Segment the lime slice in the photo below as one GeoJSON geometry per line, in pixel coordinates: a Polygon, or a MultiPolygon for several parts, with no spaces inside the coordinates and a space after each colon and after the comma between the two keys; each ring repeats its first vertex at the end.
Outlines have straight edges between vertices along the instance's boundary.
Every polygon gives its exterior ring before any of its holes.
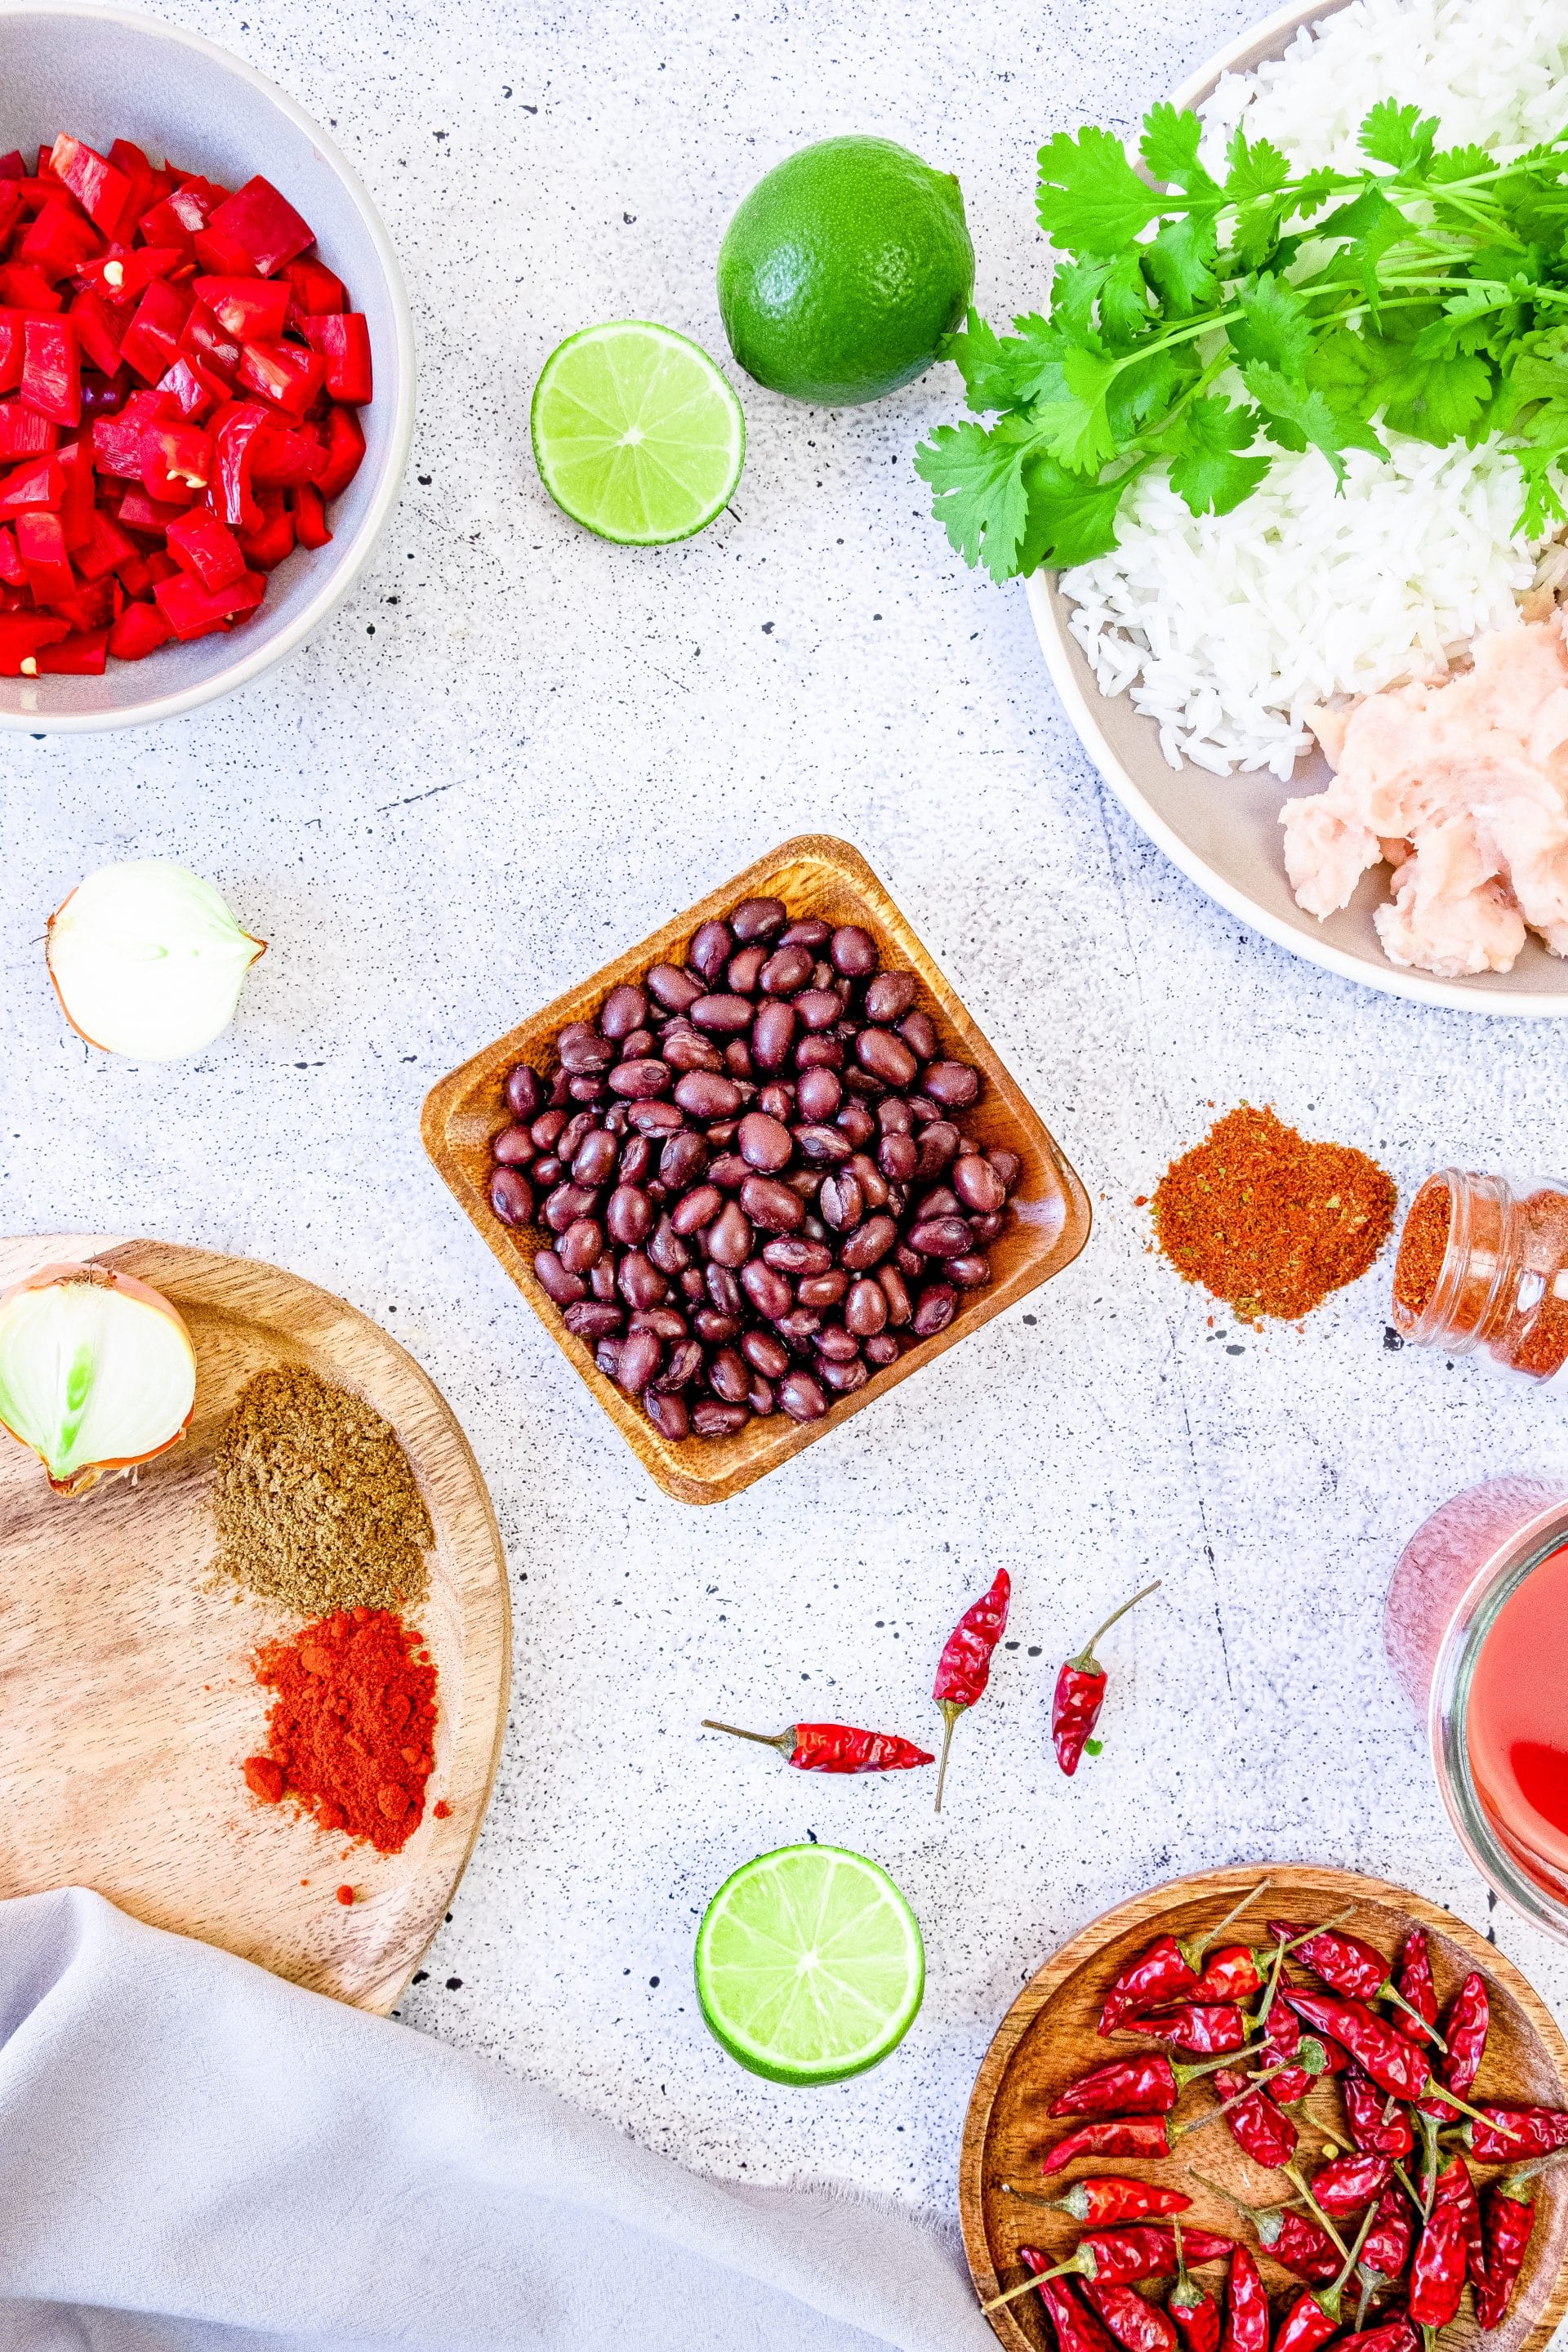
{"type": "Polygon", "coordinates": [[[724,2049],[748,2070],[780,2084],[804,2086],[835,2083],[875,2066],[899,2044],[920,2010],[924,1986],[924,1954],[917,1920],[890,1878],[877,1864],[847,1850],[805,1843],[756,1857],[732,1874],[713,1896],[700,1927],[695,1952],[696,1987],[705,2021],[724,2049]]]}
{"type": "Polygon", "coordinates": [[[531,432],[535,457],[545,488],[570,517],[598,536],[622,544],[658,545],[690,537],[710,523],[729,501],[738,483],[744,457],[744,419],[739,400],[719,368],[697,344],[667,328],[642,321],[618,321],[585,330],[561,344],[544,365],[531,397],[531,432]]]}

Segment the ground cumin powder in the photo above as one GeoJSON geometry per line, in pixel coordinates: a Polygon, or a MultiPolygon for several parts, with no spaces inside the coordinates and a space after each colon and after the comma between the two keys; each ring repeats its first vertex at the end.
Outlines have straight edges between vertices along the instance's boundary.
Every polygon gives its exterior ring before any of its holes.
{"type": "Polygon", "coordinates": [[[1397,1195],[1392,1178],[1366,1155],[1354,1148],[1308,1140],[1272,1112],[1244,1104],[1219,1119],[1205,1141],[1170,1164],[1154,1194],[1152,1208],[1158,1244],[1179,1273],[1226,1302],[1247,1321],[1268,1316],[1292,1320],[1317,1307],[1330,1293],[1368,1271],[1392,1231],[1397,1195]]]}
{"type": "Polygon", "coordinates": [[[217,1451],[212,1508],[219,1539],[215,1569],[260,1598],[313,1618],[349,1609],[396,1610],[419,1604],[428,1589],[427,1554],[435,1534],[405,1454],[390,1425],[367,1403],[301,1366],[281,1366],[255,1374],[241,1391],[217,1451]]]}

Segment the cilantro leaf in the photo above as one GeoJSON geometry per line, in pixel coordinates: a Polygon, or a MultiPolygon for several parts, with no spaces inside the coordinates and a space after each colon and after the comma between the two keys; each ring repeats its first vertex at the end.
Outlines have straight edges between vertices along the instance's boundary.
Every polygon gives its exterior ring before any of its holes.
{"type": "Polygon", "coordinates": [[[1423,118],[1416,103],[1399,106],[1392,98],[1376,102],[1363,121],[1357,139],[1362,150],[1372,161],[1384,163],[1402,172],[1425,166],[1431,159],[1440,124],[1436,117],[1423,118]]]}
{"type": "Polygon", "coordinates": [[[1427,177],[1439,184],[1479,177],[1497,170],[1496,159],[1485,150],[1474,145],[1464,145],[1436,152],[1430,159],[1427,177]]]}
{"type": "Polygon", "coordinates": [[[1388,452],[1367,421],[1335,407],[1321,390],[1289,382],[1272,366],[1255,361],[1243,369],[1244,381],[1265,415],[1265,430],[1281,447],[1298,452],[1313,446],[1328,459],[1339,484],[1342,485],[1345,470],[1342,452],[1349,447],[1369,450],[1387,461],[1388,452]]]}
{"type": "Polygon", "coordinates": [[[1030,415],[1047,451],[1064,466],[1079,474],[1094,474],[1118,452],[1121,443],[1107,414],[1106,398],[1118,373],[1118,362],[1073,346],[1068,348],[1062,362],[1060,389],[1036,404],[1030,415]]]}
{"type": "Polygon", "coordinates": [[[1115,257],[1165,210],[1164,200],[1138,176],[1129,163],[1121,142],[1111,132],[1089,124],[1076,137],[1059,131],[1039,152],[1040,178],[1037,209],[1041,226],[1055,247],[1073,254],[1115,257]]]}
{"type": "Polygon", "coordinates": [[[1265,274],[1250,288],[1243,288],[1237,297],[1241,316],[1230,323],[1227,331],[1233,348],[1241,361],[1263,363],[1289,377],[1300,377],[1311,342],[1312,326],[1306,306],[1294,286],[1282,278],[1265,274]]]}
{"type": "Polygon", "coordinates": [[[1268,472],[1271,462],[1269,456],[1243,457],[1256,438],[1258,418],[1256,408],[1233,404],[1217,394],[1194,403],[1181,418],[1181,432],[1169,469],[1170,484],[1194,515],[1227,513],[1249,496],[1268,472]]]}
{"type": "Polygon", "coordinates": [[[1100,293],[1100,313],[1102,329],[1108,340],[1116,343],[1131,343],[1152,322],[1150,289],[1144,278],[1138,251],[1124,255],[1108,272],[1100,293]]]}
{"type": "Polygon", "coordinates": [[[1213,300],[1218,288],[1213,267],[1217,256],[1217,238],[1213,215],[1196,212],[1165,223],[1151,242],[1140,249],[1142,271],[1173,318],[1190,317],[1213,300]]]}
{"type": "Polygon", "coordinates": [[[995,582],[1014,576],[1019,542],[1028,518],[1028,501],[1023,484],[1023,460],[1035,443],[1034,429],[1026,418],[1010,415],[990,428],[972,422],[935,427],[931,439],[916,447],[914,471],[933,488],[932,512],[943,526],[952,547],[972,569],[982,562],[995,582]]]}
{"type": "Polygon", "coordinates": [[[967,405],[976,412],[1011,408],[1021,404],[1009,348],[972,306],[963,327],[946,335],[939,348],[939,357],[957,364],[964,384],[967,405]]]}
{"type": "Polygon", "coordinates": [[[1024,482],[1028,502],[1028,520],[1017,554],[1016,572],[1024,577],[1042,567],[1068,569],[1110,551],[1116,545],[1115,515],[1122,495],[1141,466],[1105,483],[1093,483],[1062,470],[1048,456],[1037,454],[1025,460],[1024,482]]]}
{"type": "Polygon", "coordinates": [[[1568,521],[1568,514],[1552,475],[1561,453],[1547,449],[1525,448],[1514,452],[1525,489],[1525,500],[1519,527],[1527,537],[1543,536],[1552,525],[1568,521]]]}
{"type": "Polygon", "coordinates": [[[1152,179],[1182,187],[1191,198],[1209,201],[1216,211],[1221,200],[1221,190],[1198,158],[1203,127],[1198,115],[1189,110],[1179,111],[1168,101],[1159,101],[1146,113],[1139,153],[1152,179]]]}
{"type": "Polygon", "coordinates": [[[1268,141],[1248,142],[1244,128],[1238,123],[1227,146],[1227,170],[1224,192],[1228,202],[1238,205],[1274,195],[1290,178],[1289,163],[1282,152],[1268,141]]]}
{"type": "Polygon", "coordinates": [[[1485,360],[1474,356],[1429,357],[1419,354],[1415,346],[1370,335],[1362,338],[1367,358],[1372,401],[1383,407],[1388,427],[1440,446],[1462,437],[1479,416],[1492,392],[1492,373],[1485,360]]]}

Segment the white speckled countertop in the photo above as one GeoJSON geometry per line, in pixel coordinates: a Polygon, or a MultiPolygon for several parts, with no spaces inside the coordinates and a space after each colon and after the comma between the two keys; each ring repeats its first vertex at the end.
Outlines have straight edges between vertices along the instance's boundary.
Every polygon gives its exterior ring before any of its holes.
{"type": "MultiPolygon", "coordinates": [[[[1018,1984],[1061,1939],[1110,1903],[1174,1872],[1271,1856],[1337,1863],[1403,1879],[1484,1927],[1488,1897],[1446,1826],[1415,1725],[1382,1660],[1382,1601],[1401,1542],[1440,1499],[1504,1468],[1568,1475],[1563,1402],[1385,1341],[1386,1267],[1294,1331],[1235,1333],[1153,1256],[1132,1198],[1238,1097],[1378,1155],[1407,1189],[1438,1163],[1563,1172],[1568,1029],[1431,1013],[1334,981],[1242,930],[1148,847],[1099,787],[1054,702],[1021,594],[984,587],[951,556],[910,467],[919,433],[957,404],[951,371],[868,410],[812,414],[743,384],[752,452],[732,516],[666,554],[612,550],[580,534],[545,499],[527,447],[531,379],[563,334],[616,314],[660,318],[724,355],[711,265],[732,205],[763,170],[805,140],[852,129],[891,134],[962,176],[985,301],[999,309],[1038,286],[1032,155],[1043,134],[1086,116],[1123,122],[1256,13],[1235,0],[1055,0],[1023,13],[996,0],[778,0],[409,5],[406,0],[168,0],[164,12],[239,50],[331,124],[382,206],[406,268],[422,350],[423,407],[405,498],[361,588],[300,657],[239,698],[148,733],[0,742],[0,1228],[138,1231],[274,1259],[344,1295],[401,1337],[453,1402],[489,1480],[512,1560],[517,1675],[500,1783],[473,1864],[405,2017],[543,2079],[693,2164],[755,2180],[846,2180],[949,2208],[965,2099],[986,2040],[1018,1984]],[[1079,1167],[1098,1209],[1095,1236],[1069,1273],[732,1503],[703,1513],[665,1499],[605,1423],[425,1161],[417,1113],[437,1076],[787,835],[812,828],[847,836],[880,873],[1079,1167]],[[690,1942],[707,1895],[746,1856],[811,1832],[875,1853],[911,1897],[929,1942],[926,2008],[898,2056],[868,2078],[807,2097],[752,2081],[706,2037],[690,1991],[690,1942]],[[131,854],[189,861],[271,942],[230,1037],[194,1066],[136,1068],[89,1054],[58,1019],[38,946],[44,918],[87,868],[131,854]],[[952,1618],[1003,1563],[1016,1581],[1011,1643],[984,1709],[959,1730],[948,1810],[932,1819],[929,1778],[821,1784],[695,1729],[707,1712],[772,1728],[806,1710],[922,1734],[936,1651],[952,1618]],[[1117,1598],[1153,1572],[1165,1590],[1112,1637],[1106,1754],[1068,1784],[1048,1757],[1051,1673],[1117,1598]]],[[[1568,2020],[1568,1954],[1500,1910],[1496,1937],[1568,2020]]]]}

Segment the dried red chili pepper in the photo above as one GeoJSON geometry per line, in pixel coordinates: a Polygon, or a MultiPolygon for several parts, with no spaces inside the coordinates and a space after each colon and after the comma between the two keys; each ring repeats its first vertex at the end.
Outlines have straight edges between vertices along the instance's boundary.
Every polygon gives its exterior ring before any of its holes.
{"type": "Polygon", "coordinates": [[[1131,2176],[1100,2176],[1079,2179],[1060,2198],[1046,2199],[1005,2181],[1002,2185],[1003,2192],[1025,2201],[1068,2213],[1072,2219],[1100,2229],[1153,2217],[1179,2214],[1190,2209],[1192,2200],[1182,2193],[1131,2176]]]}
{"type": "Polygon", "coordinates": [[[1472,2112],[1462,2135],[1477,2159],[1483,2162],[1511,2162],[1522,2157],[1543,2155],[1568,2147],[1568,2113],[1540,2106],[1515,2107],[1486,2103],[1472,2112]]]}
{"type": "Polygon", "coordinates": [[[1464,2216],[1456,2204],[1436,2204],[1417,2242],[1412,2266],[1409,2311],[1411,2320],[1425,2331],[1436,2331],[1447,2325],[1457,2312],[1468,2269],[1468,2248],[1464,2216]]]}
{"type": "Polygon", "coordinates": [[[1285,2268],[1308,2283],[1328,2284],[1339,2273],[1343,2253],[1319,2222],[1282,2206],[1262,2209],[1236,2197],[1229,2191],[1194,2172],[1190,2175],[1244,2214],[1255,2229],[1260,2246],[1285,2268]]]}
{"type": "Polygon", "coordinates": [[[1047,2110],[1053,2118],[1076,2115],[1164,2115],[1175,2109],[1180,2089],[1175,2070],[1163,2053],[1133,2059],[1110,2061],[1092,2069],[1066,2086],[1047,2110]]]}
{"type": "Polygon", "coordinates": [[[987,1687],[994,1652],[1005,1631],[1010,1598],[1010,1579],[1005,1569],[999,1570],[990,1589],[963,1613],[943,1648],[938,1666],[932,1695],[943,1716],[944,1725],[934,1811],[941,1812],[948,1759],[953,1728],[959,1716],[975,1704],[987,1687]]]}
{"type": "Polygon", "coordinates": [[[1105,1699],[1108,1679],[1105,1670],[1097,1664],[1093,1654],[1097,1642],[1126,1613],[1159,1587],[1162,1580],[1155,1580],[1122,1604],[1098,1629],[1081,1651],[1065,1662],[1059,1669],[1053,1699],[1052,1731],[1057,1758],[1062,1772],[1070,1777],[1077,1769],[1086,1743],[1093,1733],[1105,1699]]]}
{"type": "Polygon", "coordinates": [[[1172,2223],[1177,2263],[1177,2277],[1167,2299],[1167,2309],[1179,2332],[1185,2352],[1218,2352],[1222,2327],[1222,2315],[1217,2298],[1210,2292],[1199,2287],[1187,2272],[1183,2231],[1179,2221],[1172,2223]]]}
{"type": "Polygon", "coordinates": [[[1349,2129],[1357,2149],[1399,2161],[1409,2155],[1415,2147],[1415,2134],[1406,2111],[1389,2095],[1380,2091],[1359,2068],[1348,2070],[1342,2087],[1349,2129]]]}
{"type": "Polygon", "coordinates": [[[1323,2165],[1312,2179],[1312,2192],[1321,2209],[1335,2219],[1349,2217],[1380,2196],[1391,2179],[1391,2160],[1384,2155],[1359,2150],[1323,2165]]]}
{"type": "Polygon", "coordinates": [[[1256,2162],[1266,2168],[1278,2169],[1293,2158],[1299,2142],[1296,2127],[1261,2089],[1250,2086],[1244,2074],[1223,2070],[1215,2075],[1215,2084],[1230,2105],[1226,2125],[1235,2142],[1256,2162]]]}
{"type": "Polygon", "coordinates": [[[834,1724],[796,1724],[777,1735],[763,1735],[706,1718],[702,1726],[778,1749],[789,1764],[798,1769],[844,1774],[909,1769],[932,1763],[935,1756],[896,1736],[871,1732],[834,1724]]]}
{"type": "MultiPolygon", "coordinates": [[[[1051,2321],[1060,2352],[1115,2352],[1109,2336],[1097,2317],[1082,2304],[1070,2281],[1047,2275],[1037,2287],[1051,2321]]],[[[1047,2272],[1048,2257],[1029,2247],[1020,2250],[1020,2258],[1031,2272],[1047,2272]]]]}
{"type": "Polygon", "coordinates": [[[1405,2039],[1360,2000],[1337,1995],[1286,1991],[1283,1997],[1297,2015],[1319,2032],[1339,2042],[1384,2092],[1407,2099],[1417,2099],[1433,2080],[1429,2063],[1421,2048],[1405,2039]]]}
{"type": "MultiPolygon", "coordinates": [[[[1324,1927],[1310,1933],[1282,1920],[1269,1920],[1270,1932],[1294,1947],[1297,1958],[1336,1992],[1363,2002],[1385,1998],[1408,2013],[1412,2024],[1425,2028],[1427,2022],[1406,2000],[1392,1978],[1385,1957],[1362,1939],[1341,1929],[1324,1927]]],[[[1442,2044],[1434,2032],[1431,2038],[1442,2044]]]]}
{"type": "Polygon", "coordinates": [[[1468,2274],[1479,2294],[1485,2273],[1485,2248],[1480,2210],[1473,2180],[1461,2155],[1453,2157],[1435,2182],[1433,2192],[1434,2210],[1439,2205],[1452,2205],[1459,2213],[1465,2230],[1468,2274]]]}
{"type": "Polygon", "coordinates": [[[1198,1984],[1204,1956],[1229,1926],[1266,1891],[1269,1882],[1266,1879],[1255,1886],[1204,1937],[1180,1940],[1168,1932],[1159,1937],[1120,1972],[1104,1998],[1098,2031],[1101,2037],[1112,2032],[1124,2017],[1168,2006],[1191,1997],[1198,1984]]]}
{"type": "Polygon", "coordinates": [[[1274,2076],[1267,2086],[1268,2097],[1281,2107],[1294,2105],[1306,2096],[1321,2074],[1341,2072],[1350,2064],[1347,2056],[1333,2044],[1313,2038],[1303,2039],[1299,2019],[1281,2002],[1276,2002],[1268,2012],[1264,2037],[1263,2061],[1274,2076]],[[1303,2054],[1313,2061],[1305,2063],[1303,2054]]]}
{"type": "Polygon", "coordinates": [[[1534,2189],[1528,2178],[1509,2177],[1489,2191],[1485,2207],[1485,2273],[1476,2291],[1478,2316],[1482,2330],[1494,2330],[1506,2314],[1520,2275],[1535,2221],[1534,2189]]]}
{"type": "Polygon", "coordinates": [[[1264,1981],[1256,1955],[1250,1946],[1230,1946],[1212,1954],[1190,1995],[1194,2003],[1239,2002],[1248,2000],[1262,1990],[1264,1981]]]}
{"type": "Polygon", "coordinates": [[[1403,1948],[1396,1982],[1405,2005],[1405,2014],[1397,2028],[1412,2039],[1426,2038],[1423,2030],[1436,2026],[1438,2010],[1430,1960],[1429,1941],[1426,1930],[1417,1927],[1411,1928],[1403,1948]]]}
{"type": "Polygon", "coordinates": [[[1190,2003],[1171,2010],[1125,2020],[1119,2031],[1166,2041],[1175,2047],[1205,2056],[1234,2054],[1247,2043],[1247,2022],[1239,2008],[1227,2004],[1207,2005],[1190,2003]]]}
{"type": "Polygon", "coordinates": [[[1419,2340],[1407,2317],[1401,2314],[1384,2321],[1376,2327],[1341,2338],[1334,2352],[1420,2352],[1419,2340]]]}
{"type": "Polygon", "coordinates": [[[1127,2352],[1177,2352],[1178,2339],[1175,2328],[1159,2306],[1142,2298],[1132,2286],[1085,2280],[1079,2292],[1102,2322],[1110,2336],[1127,2352]]]}
{"type": "MultiPolygon", "coordinates": [[[[1473,1970],[1464,1980],[1448,2009],[1443,2026],[1447,2051],[1436,2068],[1436,2078],[1450,2094],[1468,2094],[1477,2077],[1485,2049],[1489,2025],[1489,2005],[1485,1979],[1473,1970]]],[[[1446,2121],[1445,2101],[1432,2099],[1421,2102],[1424,2112],[1446,2121]]]]}
{"type": "Polygon", "coordinates": [[[1103,2117],[1081,2124],[1047,2154],[1042,2162],[1042,2170],[1047,2178],[1082,2157],[1104,2157],[1161,2158],[1171,2153],[1165,2116],[1162,2115],[1149,2116],[1103,2117]]]}
{"type": "Polygon", "coordinates": [[[1356,2325],[1359,2331],[1373,2296],[1403,2274],[1414,2246],[1414,2217],[1411,2204],[1403,2189],[1393,2187],[1385,2189],[1372,2215],[1373,2227],[1363,2246],[1358,2273],[1362,2285],[1356,2325]]]}
{"type": "Polygon", "coordinates": [[[1221,2341],[1221,2352],[1269,2352],[1269,2308],[1266,2290],[1253,2257],[1245,2246],[1237,2245],[1231,2257],[1226,2291],[1225,2325],[1221,2341]]]}
{"type": "MultiPolygon", "coordinates": [[[[1168,2273],[1175,2268],[1174,2242],[1170,2231],[1152,2224],[1085,2233],[1072,2256],[982,2305],[987,2313],[1013,2300],[1037,2284],[1073,2276],[1125,2285],[1168,2273]]],[[[1184,2233],[1185,2245],[1193,2263],[1218,2260],[1232,2251],[1232,2241],[1206,2231],[1191,2231],[1184,2233]]],[[[1020,2249],[1020,2259],[1027,2259],[1033,2250],[1020,2249]]]]}
{"type": "Polygon", "coordinates": [[[1354,2244],[1346,2252],[1342,2264],[1332,2282],[1324,2287],[1306,2290],[1292,2305],[1274,2347],[1274,2352],[1316,2352],[1340,2326],[1342,2293],[1361,2253],[1373,2218],[1369,2210],[1354,2244]]]}

